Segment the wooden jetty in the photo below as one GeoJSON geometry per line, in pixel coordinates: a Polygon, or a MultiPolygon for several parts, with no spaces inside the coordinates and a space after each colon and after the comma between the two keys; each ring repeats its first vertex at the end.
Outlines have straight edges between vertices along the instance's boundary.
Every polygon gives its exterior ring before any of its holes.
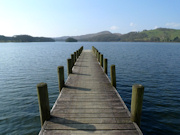
{"type": "MultiPolygon", "coordinates": [[[[107,65],[102,63],[104,62],[107,63],[107,59],[102,60],[102,56],[98,52],[93,46],[93,51],[87,50],[82,51],[82,48],[78,51],[74,53],[70,62],[68,60],[67,62],[69,66],[68,71],[69,75],[64,85],[63,81],[64,75],[63,67],[58,67],[63,70],[57,72],[61,72],[59,76],[59,83],[60,93],[53,107],[50,112],[45,114],[46,118],[42,121],[42,128],[39,134],[42,135],[60,134],[61,135],[79,135],[83,134],[88,135],[92,134],[99,135],[131,135],[142,134],[141,130],[135,122],[132,122],[131,114],[120,96],[106,74],[107,72],[107,65]]],[[[45,88],[46,84],[42,83],[37,85],[38,90],[42,89],[47,89],[47,87],[45,88]]],[[[39,94],[39,104],[45,104],[49,104],[49,102],[45,103],[46,102],[42,100],[49,100],[47,99],[40,99],[39,94]]],[[[40,106],[40,112],[42,116],[43,110],[44,109],[40,106]]],[[[44,94],[47,96],[44,96],[48,98],[48,94],[44,94]]],[[[48,107],[44,110],[48,111],[48,107]]],[[[41,121],[43,118],[41,115],[41,121]]]]}

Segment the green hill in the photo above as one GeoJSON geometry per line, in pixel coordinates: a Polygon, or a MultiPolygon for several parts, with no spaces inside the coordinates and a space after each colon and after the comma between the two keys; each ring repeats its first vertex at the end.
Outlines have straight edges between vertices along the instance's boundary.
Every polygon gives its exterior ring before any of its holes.
{"type": "Polygon", "coordinates": [[[0,36],[0,42],[54,42],[55,40],[51,38],[43,37],[34,37],[27,35],[17,35],[12,37],[8,37],[1,35],[0,36]]]}
{"type": "Polygon", "coordinates": [[[120,36],[110,33],[107,34],[97,35],[86,40],[88,41],[101,42],[111,42],[120,41],[120,36]]]}
{"type": "MultiPolygon", "coordinates": [[[[180,30],[164,28],[157,28],[159,29],[149,30],[145,30],[141,32],[132,32],[125,34],[116,33],[112,33],[108,31],[104,31],[97,33],[89,34],[78,36],[72,36],[72,38],[74,38],[78,40],[78,41],[82,41],[99,42],[180,42],[180,30]]],[[[65,37],[61,37],[54,39],[57,41],[64,41],[69,37],[67,36],[63,36],[65,37]]]]}
{"type": "Polygon", "coordinates": [[[121,41],[130,41],[139,42],[137,41],[144,42],[180,42],[180,30],[171,29],[163,28],[157,28],[159,29],[151,30],[145,30],[141,32],[131,32],[127,34],[125,34],[120,37],[121,39],[121,41]]]}

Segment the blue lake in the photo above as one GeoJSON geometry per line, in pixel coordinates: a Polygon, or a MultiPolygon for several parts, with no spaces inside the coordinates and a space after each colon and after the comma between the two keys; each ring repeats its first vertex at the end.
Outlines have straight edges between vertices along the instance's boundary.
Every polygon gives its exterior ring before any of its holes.
{"type": "Polygon", "coordinates": [[[65,68],[65,80],[67,77],[67,58],[83,45],[85,49],[90,49],[94,45],[108,60],[108,70],[111,64],[116,64],[117,89],[126,104],[128,108],[130,108],[132,85],[138,83],[145,86],[142,115],[141,124],[141,129],[144,134],[155,134],[159,135],[168,134],[180,134],[180,53],[180,43],[159,43],[109,42],[79,42],[75,43],[55,42],[50,43],[46,42],[47,43],[0,43],[0,134],[38,134],[41,128],[40,123],[38,103],[36,85],[41,82],[46,82],[48,86],[50,104],[51,108],[59,94],[58,87],[57,66],[63,65],[65,68]]]}

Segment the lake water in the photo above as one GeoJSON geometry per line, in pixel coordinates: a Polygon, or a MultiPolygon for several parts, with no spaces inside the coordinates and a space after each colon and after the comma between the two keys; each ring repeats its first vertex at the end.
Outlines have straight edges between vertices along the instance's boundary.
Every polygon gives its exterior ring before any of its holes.
{"type": "Polygon", "coordinates": [[[42,82],[46,82],[48,86],[50,104],[51,108],[59,94],[58,87],[57,66],[62,65],[65,67],[65,80],[67,77],[67,58],[70,58],[70,54],[77,50],[82,46],[86,49],[91,49],[91,46],[95,46],[108,60],[109,70],[111,64],[116,64],[117,89],[127,106],[130,108],[132,84],[139,83],[145,86],[142,115],[141,126],[142,132],[145,134],[155,134],[159,135],[168,134],[180,134],[180,53],[180,43],[156,43],[112,42],[79,42],[75,43],[55,42],[51,43],[0,43],[0,134],[37,134],[40,130],[40,123],[36,84],[42,82]]]}

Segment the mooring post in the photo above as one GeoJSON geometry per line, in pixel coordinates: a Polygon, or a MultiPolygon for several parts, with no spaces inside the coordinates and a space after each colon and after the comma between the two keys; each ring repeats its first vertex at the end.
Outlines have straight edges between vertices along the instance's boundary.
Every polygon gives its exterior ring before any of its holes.
{"type": "Polygon", "coordinates": [[[107,73],[107,65],[108,67],[107,59],[104,59],[104,73],[108,74],[107,73]]]}
{"type": "Polygon", "coordinates": [[[79,55],[79,50],[77,50],[78,57],[79,59],[80,53],[79,55]]]}
{"type": "Polygon", "coordinates": [[[72,68],[71,63],[72,65],[71,59],[67,59],[67,67],[68,75],[72,73],[72,68]]]}
{"type": "Polygon", "coordinates": [[[98,54],[99,54],[97,49],[96,53],[96,57],[98,61],[98,54]]]}
{"type": "Polygon", "coordinates": [[[74,54],[71,54],[71,58],[72,66],[71,64],[72,68],[71,66],[72,69],[74,65],[74,54]]]}
{"type": "Polygon", "coordinates": [[[103,54],[101,54],[100,57],[100,64],[103,68],[103,54]]]}
{"type": "Polygon", "coordinates": [[[59,88],[59,92],[61,92],[61,90],[64,86],[64,67],[62,66],[58,66],[57,71],[58,69],[58,80],[59,88]]]}
{"type": "Polygon", "coordinates": [[[131,121],[137,123],[137,124],[140,128],[141,114],[142,110],[143,98],[144,90],[144,86],[143,86],[139,84],[136,84],[132,86],[132,91],[131,106],[131,121]]]}
{"type": "Polygon", "coordinates": [[[78,51],[76,51],[76,61],[78,58],[78,51]]]}
{"type": "Polygon", "coordinates": [[[74,52],[74,65],[76,61],[76,52],[74,52]]]}
{"type": "Polygon", "coordinates": [[[116,89],[116,78],[115,65],[111,65],[111,72],[110,70],[111,75],[110,73],[111,78],[111,82],[112,86],[114,86],[116,89]]]}
{"type": "Polygon", "coordinates": [[[38,96],[39,108],[40,113],[41,127],[42,127],[45,121],[50,119],[50,111],[49,102],[48,93],[47,84],[45,83],[40,83],[38,84],[37,85],[37,92],[38,96]]]}
{"type": "Polygon", "coordinates": [[[83,45],[80,49],[80,53],[82,53],[83,49],[83,45]]]}
{"type": "Polygon", "coordinates": [[[94,46],[92,46],[92,50],[94,54],[94,46]]]}
{"type": "Polygon", "coordinates": [[[100,62],[100,57],[101,53],[99,51],[98,58],[99,64],[100,62]]]}

